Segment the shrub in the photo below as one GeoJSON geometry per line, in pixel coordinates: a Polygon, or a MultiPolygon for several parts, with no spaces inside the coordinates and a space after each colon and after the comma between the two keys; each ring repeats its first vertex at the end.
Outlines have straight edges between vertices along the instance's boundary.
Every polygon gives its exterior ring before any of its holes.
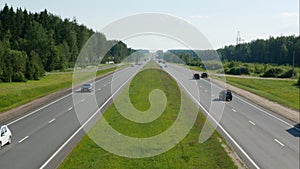
{"type": "Polygon", "coordinates": [[[269,68],[266,72],[263,73],[262,77],[278,77],[285,71],[281,68],[277,67],[273,67],[269,68]]]}
{"type": "MultiPolygon", "coordinates": [[[[289,70],[284,72],[283,74],[278,77],[282,78],[291,78],[293,73],[293,71],[294,70],[290,69],[289,70]]],[[[294,72],[295,77],[296,76],[296,72],[294,72]]]]}
{"type": "Polygon", "coordinates": [[[26,82],[27,80],[22,72],[16,72],[13,76],[13,77],[12,81],[17,82],[26,82]]]}

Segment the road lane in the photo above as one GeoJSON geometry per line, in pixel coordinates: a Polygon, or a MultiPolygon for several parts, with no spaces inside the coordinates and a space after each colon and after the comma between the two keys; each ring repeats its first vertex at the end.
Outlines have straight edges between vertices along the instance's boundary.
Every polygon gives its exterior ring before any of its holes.
{"type": "Polygon", "coordinates": [[[114,74],[99,80],[95,84],[95,89],[102,88],[103,90],[88,93],[75,92],[68,96],[32,114],[10,124],[9,126],[13,134],[13,143],[4,147],[0,152],[0,166],[6,168],[38,168],[44,164],[49,158],[69,138],[81,125],[80,121],[78,119],[79,115],[81,121],[87,120],[98,108],[101,105],[111,96],[111,89],[114,91],[117,87],[121,85],[140,69],[140,67],[128,67],[114,74]],[[87,110],[83,112],[75,112],[74,104],[84,107],[87,110]],[[114,79],[114,84],[115,88],[111,88],[111,80],[114,79]],[[96,98],[97,105],[91,105],[96,98]],[[118,79],[114,78],[118,75],[118,79]],[[95,92],[95,95],[91,94],[95,92]]]}
{"type": "MultiPolygon", "coordinates": [[[[83,134],[83,132],[78,130],[83,123],[92,116],[95,111],[111,96],[111,90],[116,91],[132,75],[140,69],[136,66],[132,68],[127,68],[119,72],[119,74],[109,76],[96,82],[95,87],[95,91],[88,93],[75,92],[68,96],[20,120],[9,125],[13,133],[13,144],[4,147],[0,152],[0,165],[6,168],[39,168],[52,156],[69,140],[72,135],[77,132],[83,134]],[[96,100],[98,105],[91,104],[96,100]],[[77,111],[74,104],[79,106],[77,111]],[[110,85],[113,80],[113,86],[110,85]],[[72,96],[76,96],[74,100],[72,96]]],[[[258,106],[251,106],[251,102],[234,94],[234,98],[232,102],[224,102],[218,100],[218,92],[222,90],[205,80],[191,80],[192,75],[191,71],[178,66],[174,66],[170,65],[166,70],[184,85],[187,89],[201,104],[207,110],[213,109],[215,105],[225,104],[224,113],[221,117],[218,111],[211,112],[211,115],[217,119],[221,118],[220,123],[223,127],[256,163],[261,168],[299,168],[299,137],[296,137],[286,131],[296,124],[274,114],[279,120],[261,111],[265,111],[273,115],[273,113],[258,106]]],[[[50,168],[56,167],[60,161],[58,160],[50,165],[46,164],[45,167],[50,168]]],[[[247,160],[247,158],[237,150],[243,160],[247,160]]],[[[251,169],[254,165],[249,165],[251,169]]],[[[63,159],[63,156],[58,157],[63,159]]]]}
{"type": "MultiPolygon", "coordinates": [[[[288,120],[260,107],[241,97],[234,94],[232,102],[225,102],[225,108],[220,123],[241,146],[260,168],[299,168],[299,137],[296,137],[286,131],[296,124],[288,120]]],[[[222,89],[216,89],[215,85],[206,80],[191,80],[192,72],[180,66],[170,65],[166,70],[185,86],[194,97],[198,97],[199,102],[201,103],[206,110],[209,110],[210,106],[216,102],[223,102],[218,100],[218,93],[222,89]],[[218,91],[214,93],[211,93],[211,89],[218,91]],[[200,96],[197,96],[197,89],[199,90],[200,96]]],[[[211,116],[219,118],[221,112],[211,112],[211,116]]],[[[240,154],[238,155],[242,156],[244,155],[240,154]]]]}

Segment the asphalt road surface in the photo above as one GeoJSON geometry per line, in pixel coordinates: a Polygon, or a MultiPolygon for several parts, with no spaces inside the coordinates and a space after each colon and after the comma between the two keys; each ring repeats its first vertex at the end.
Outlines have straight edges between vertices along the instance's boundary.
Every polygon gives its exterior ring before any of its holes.
{"type": "Polygon", "coordinates": [[[13,140],[12,144],[4,146],[0,152],[0,168],[15,169],[55,168],[60,163],[62,159],[85,133],[84,134],[85,128],[81,126],[88,120],[92,122],[92,116],[96,118],[101,112],[94,114],[98,108],[107,105],[107,102],[116,91],[120,91],[120,87],[124,86],[133,75],[138,72],[141,66],[136,66],[123,69],[112,75],[110,75],[97,81],[94,85],[94,91],[84,93],[79,91],[75,91],[31,113],[21,118],[11,122],[8,122],[8,125],[13,134],[13,140]],[[96,100],[97,104],[93,104],[96,100]],[[84,112],[80,110],[84,108],[84,112]],[[71,146],[67,144],[73,144],[71,146]]]}
{"type": "Polygon", "coordinates": [[[233,94],[233,100],[230,102],[225,102],[218,99],[219,93],[222,89],[209,81],[204,79],[196,80],[192,80],[192,72],[189,70],[180,66],[172,65],[168,65],[168,68],[163,68],[173,76],[195,103],[199,105],[203,113],[209,113],[213,118],[212,123],[219,121],[218,131],[223,135],[234,148],[239,155],[246,163],[249,168],[284,169],[299,169],[299,158],[300,126],[276,114],[261,107],[242,97],[237,94],[233,94]]]}
{"type": "MultiPolygon", "coordinates": [[[[94,83],[94,91],[89,93],[73,92],[15,121],[8,122],[8,126],[12,130],[13,136],[13,140],[12,144],[4,146],[0,153],[0,168],[20,169],[43,168],[55,168],[85,133],[101,113],[114,94],[116,94],[130,79],[136,73],[140,70],[141,66],[135,66],[126,68],[113,75],[108,76],[94,83]]],[[[170,65],[166,68],[162,67],[173,76],[190,97],[209,118],[212,123],[218,126],[217,130],[225,137],[249,168],[262,168],[273,169],[277,168],[294,169],[299,169],[299,129],[294,127],[296,124],[288,120],[258,106],[234,93],[232,102],[226,102],[218,100],[218,93],[222,90],[206,80],[191,80],[192,73],[185,68],[173,65],[170,65]]]]}

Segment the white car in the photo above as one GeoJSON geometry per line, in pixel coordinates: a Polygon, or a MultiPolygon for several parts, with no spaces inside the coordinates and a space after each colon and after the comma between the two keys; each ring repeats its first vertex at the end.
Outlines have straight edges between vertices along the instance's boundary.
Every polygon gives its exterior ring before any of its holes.
{"type": "Polygon", "coordinates": [[[10,144],[12,141],[12,134],[8,127],[5,125],[0,125],[0,133],[1,131],[0,136],[0,150],[2,147],[3,146],[7,144],[10,144]]]}

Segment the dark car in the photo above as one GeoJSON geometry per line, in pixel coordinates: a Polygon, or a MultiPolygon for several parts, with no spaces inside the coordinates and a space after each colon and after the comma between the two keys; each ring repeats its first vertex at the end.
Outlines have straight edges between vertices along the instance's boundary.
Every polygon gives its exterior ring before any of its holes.
{"type": "Polygon", "coordinates": [[[200,79],[200,75],[198,73],[194,73],[196,74],[193,74],[193,79],[197,79],[195,80],[200,79]]]}
{"type": "Polygon", "coordinates": [[[208,74],[204,72],[204,73],[201,74],[201,78],[207,78],[208,76],[208,74]]]}
{"type": "Polygon", "coordinates": [[[87,84],[83,84],[81,87],[81,92],[91,92],[93,89],[93,85],[90,83],[85,83],[87,84]]]}
{"type": "Polygon", "coordinates": [[[222,90],[219,94],[219,100],[231,101],[232,99],[232,92],[229,90],[222,90]]]}

